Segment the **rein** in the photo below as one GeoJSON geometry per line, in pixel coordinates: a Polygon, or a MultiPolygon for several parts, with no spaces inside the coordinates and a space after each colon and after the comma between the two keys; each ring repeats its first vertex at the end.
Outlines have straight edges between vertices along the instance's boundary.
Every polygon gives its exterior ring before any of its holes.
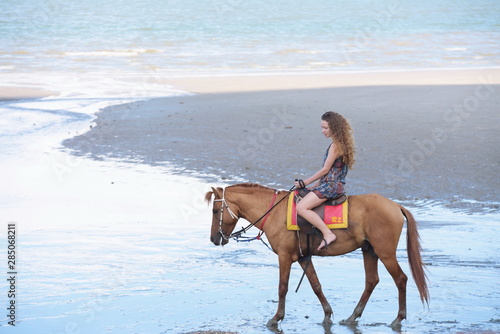
{"type": "Polygon", "coordinates": [[[222,230],[223,210],[225,206],[228,211],[230,215],[234,220],[240,218],[232,212],[227,203],[225,199],[225,187],[223,190],[223,194],[222,199],[214,199],[214,201],[221,201],[223,205],[221,207],[221,213],[219,221],[219,232],[225,240],[234,239],[238,242],[243,241],[247,241],[260,240],[264,242],[269,249],[269,247],[261,238],[262,234],[264,233],[263,230],[255,237],[246,237],[241,235],[245,233],[252,227],[262,220],[263,220],[262,229],[267,219],[267,218],[271,211],[285,199],[295,188],[295,186],[292,186],[285,196],[281,198],[278,202],[274,204],[278,191],[276,190],[273,197],[270,207],[259,219],[238,231],[232,233],[227,237],[222,230]]]}
{"type": "MultiPolygon", "coordinates": [[[[293,185],[282,198],[275,204],[274,204],[279,190],[275,190],[269,209],[258,219],[254,222],[243,228],[239,231],[231,233],[228,237],[225,235],[222,229],[224,206],[227,210],[232,218],[238,220],[239,218],[229,207],[225,199],[225,188],[223,189],[222,198],[220,199],[214,199],[214,202],[219,201],[222,203],[221,207],[219,223],[219,234],[226,240],[233,239],[238,242],[249,242],[255,240],[261,240],[268,249],[272,251],[272,249],[261,237],[264,233],[263,228],[271,211],[286,198],[287,198],[292,191],[296,189],[293,185]],[[252,227],[256,225],[256,224],[263,219],[261,230],[256,237],[251,237],[241,236],[245,233],[252,227]]],[[[308,260],[301,278],[295,291],[297,293],[300,287],[310,263],[311,263],[311,253],[298,261],[308,260]]],[[[309,239],[309,235],[307,235],[307,249],[310,250],[309,239]]],[[[300,240],[299,242],[299,248],[300,246],[300,240]]]]}

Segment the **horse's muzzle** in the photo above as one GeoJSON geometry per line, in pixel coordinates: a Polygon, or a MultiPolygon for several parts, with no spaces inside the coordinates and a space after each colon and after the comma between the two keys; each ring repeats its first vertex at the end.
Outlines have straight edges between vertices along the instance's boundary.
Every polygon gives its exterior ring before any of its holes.
{"type": "Polygon", "coordinates": [[[214,245],[219,246],[224,245],[228,243],[228,240],[224,239],[220,234],[221,233],[219,233],[214,236],[211,236],[210,240],[214,245]]]}

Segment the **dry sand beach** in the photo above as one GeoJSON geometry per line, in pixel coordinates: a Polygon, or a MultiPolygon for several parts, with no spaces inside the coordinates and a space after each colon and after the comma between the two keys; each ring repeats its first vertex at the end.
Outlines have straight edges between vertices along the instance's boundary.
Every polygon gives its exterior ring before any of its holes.
{"type": "Polygon", "coordinates": [[[321,163],[322,156],[328,144],[319,131],[320,116],[324,111],[335,110],[346,116],[353,125],[357,147],[357,164],[348,176],[348,194],[377,192],[397,200],[437,201],[453,207],[480,210],[498,209],[500,183],[497,177],[500,159],[499,137],[500,123],[500,70],[460,70],[353,73],[302,75],[174,78],[168,83],[197,95],[159,99],[107,108],[97,115],[96,124],[89,133],[65,141],[64,145],[82,154],[103,158],[110,157],[140,161],[154,165],[168,163],[180,172],[193,174],[208,180],[247,181],[288,189],[294,178],[306,177],[315,172],[321,163]]]}
{"type": "Polygon", "coordinates": [[[33,99],[47,97],[53,95],[57,95],[57,92],[41,89],[36,88],[20,87],[16,87],[0,86],[0,101],[18,100],[27,99],[33,99]]]}

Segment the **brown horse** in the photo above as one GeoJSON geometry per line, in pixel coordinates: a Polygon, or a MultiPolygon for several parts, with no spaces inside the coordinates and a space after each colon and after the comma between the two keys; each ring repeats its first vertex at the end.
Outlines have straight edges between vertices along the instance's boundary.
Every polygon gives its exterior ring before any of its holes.
{"type": "MultiPolygon", "coordinates": [[[[394,280],[399,292],[399,309],[396,319],[392,322],[391,327],[400,329],[402,320],[406,318],[406,291],[407,277],[396,260],[396,250],[405,220],[407,221],[407,250],[410,267],[423,303],[429,301],[427,281],[420,253],[421,249],[416,222],[410,212],[400,205],[378,194],[349,195],[349,228],[334,230],[337,240],[319,253],[316,249],[322,239],[318,237],[313,239],[309,246],[311,254],[322,256],[333,256],[345,254],[362,247],[365,272],[365,289],[351,316],[341,323],[349,325],[355,324],[355,320],[361,316],[369,298],[379,280],[377,267],[379,258],[394,280]]],[[[214,188],[206,194],[205,198],[208,203],[214,196],[211,241],[216,245],[225,245],[229,240],[229,236],[234,229],[239,218],[243,218],[250,222],[256,222],[269,208],[276,190],[255,184],[237,184],[224,188],[214,188]]],[[[277,312],[267,325],[270,328],[275,328],[285,315],[285,302],[292,263],[299,260],[307,245],[305,234],[287,230],[286,223],[287,200],[284,200],[271,211],[263,227],[263,219],[254,226],[264,231],[273,250],[279,257],[279,300],[277,312]]],[[[313,290],[317,296],[324,310],[323,325],[331,325],[332,309],[324,295],[312,262],[300,261],[300,265],[304,269],[313,290]]],[[[288,195],[289,191],[279,191],[276,197],[276,201],[288,195]]]]}

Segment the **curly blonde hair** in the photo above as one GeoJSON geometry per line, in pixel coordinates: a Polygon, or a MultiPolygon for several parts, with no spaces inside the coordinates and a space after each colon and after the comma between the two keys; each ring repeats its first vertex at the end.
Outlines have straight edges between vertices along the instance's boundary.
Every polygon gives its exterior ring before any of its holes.
{"type": "Polygon", "coordinates": [[[353,130],[349,122],[341,115],[337,113],[332,111],[328,111],[322,115],[321,120],[328,122],[329,127],[332,132],[332,139],[335,143],[336,147],[339,151],[339,156],[342,156],[344,163],[351,169],[355,162],[355,146],[353,134],[353,130]]]}

